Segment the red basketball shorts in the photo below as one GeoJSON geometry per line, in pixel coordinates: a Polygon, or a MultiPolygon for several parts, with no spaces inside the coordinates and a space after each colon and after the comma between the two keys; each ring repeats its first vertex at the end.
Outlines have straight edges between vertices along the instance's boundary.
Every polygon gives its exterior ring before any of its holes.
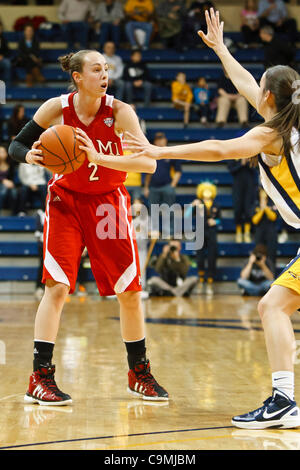
{"type": "Polygon", "coordinates": [[[130,198],[126,188],[122,186],[110,193],[99,195],[78,193],[68,191],[50,183],[48,189],[44,230],[44,253],[43,284],[48,279],[53,279],[70,287],[70,293],[74,292],[83,248],[87,247],[92,270],[100,295],[105,296],[128,291],[141,291],[139,259],[130,211],[130,198]]]}

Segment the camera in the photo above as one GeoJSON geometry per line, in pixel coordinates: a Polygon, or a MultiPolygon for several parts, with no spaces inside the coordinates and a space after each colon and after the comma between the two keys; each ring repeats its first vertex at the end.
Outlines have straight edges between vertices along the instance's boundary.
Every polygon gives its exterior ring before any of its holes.
{"type": "Polygon", "coordinates": [[[177,251],[177,247],[175,246],[170,246],[170,250],[169,248],[170,253],[175,253],[173,252],[177,251]]]}
{"type": "Polygon", "coordinates": [[[260,254],[256,254],[256,259],[257,261],[261,261],[262,257],[262,255],[260,254]]]}

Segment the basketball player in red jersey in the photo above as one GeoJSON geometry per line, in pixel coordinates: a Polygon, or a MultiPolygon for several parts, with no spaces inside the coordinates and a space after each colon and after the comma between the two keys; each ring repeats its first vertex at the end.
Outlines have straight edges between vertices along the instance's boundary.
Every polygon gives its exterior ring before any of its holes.
{"type": "Polygon", "coordinates": [[[77,135],[88,156],[79,170],[67,175],[56,175],[49,181],[44,232],[44,260],[43,281],[45,285],[45,292],[38,309],[35,322],[34,357],[34,370],[29,382],[29,388],[24,398],[26,402],[44,405],[65,405],[72,402],[71,397],[59,390],[54,379],[55,367],[51,362],[63,306],[68,294],[74,291],[82,250],[87,247],[93,273],[101,296],[116,294],[120,305],[121,334],[127,350],[129,368],[128,377],[128,392],[147,400],[168,400],[168,394],[156,381],[151,373],[149,361],[146,357],[144,320],[140,295],[140,272],[136,242],[132,233],[129,196],[124,186],[127,171],[154,173],[157,164],[146,157],[134,160],[122,155],[121,134],[126,131],[146,139],[139,125],[137,116],[130,106],[106,94],[108,83],[108,67],[103,56],[96,51],[83,50],[60,58],[63,70],[69,71],[75,91],[46,101],[37,111],[32,120],[22,130],[10,146],[9,153],[14,159],[32,164],[43,164],[42,150],[37,149],[41,133],[50,126],[63,123],[77,128],[77,135]],[[100,225],[108,207],[114,214],[116,237],[104,238],[100,225]]]}

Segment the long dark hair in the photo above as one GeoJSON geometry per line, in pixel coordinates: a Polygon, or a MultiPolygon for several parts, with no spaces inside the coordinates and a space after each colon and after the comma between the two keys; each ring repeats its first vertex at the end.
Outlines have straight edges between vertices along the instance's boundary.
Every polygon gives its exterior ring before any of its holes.
{"type": "MultiPolygon", "coordinates": [[[[300,100],[295,98],[296,90],[295,85],[300,85],[300,76],[295,70],[288,66],[278,65],[268,69],[265,73],[265,91],[269,91],[273,94],[277,111],[274,117],[262,125],[275,129],[283,141],[282,150],[285,156],[289,159],[292,148],[291,139],[291,132],[294,127],[300,133],[300,100]]],[[[298,149],[299,147],[299,138],[298,140],[298,149]]]]}

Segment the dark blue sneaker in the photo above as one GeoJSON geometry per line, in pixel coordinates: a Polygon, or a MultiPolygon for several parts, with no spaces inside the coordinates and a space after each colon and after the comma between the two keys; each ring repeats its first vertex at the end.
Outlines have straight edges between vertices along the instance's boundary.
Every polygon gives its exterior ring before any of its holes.
{"type": "Polygon", "coordinates": [[[232,424],[239,428],[248,429],[282,428],[292,428],[300,426],[300,411],[295,401],[290,400],[287,395],[275,388],[273,388],[273,394],[264,402],[262,407],[243,415],[236,416],[232,418],[232,424]]]}

